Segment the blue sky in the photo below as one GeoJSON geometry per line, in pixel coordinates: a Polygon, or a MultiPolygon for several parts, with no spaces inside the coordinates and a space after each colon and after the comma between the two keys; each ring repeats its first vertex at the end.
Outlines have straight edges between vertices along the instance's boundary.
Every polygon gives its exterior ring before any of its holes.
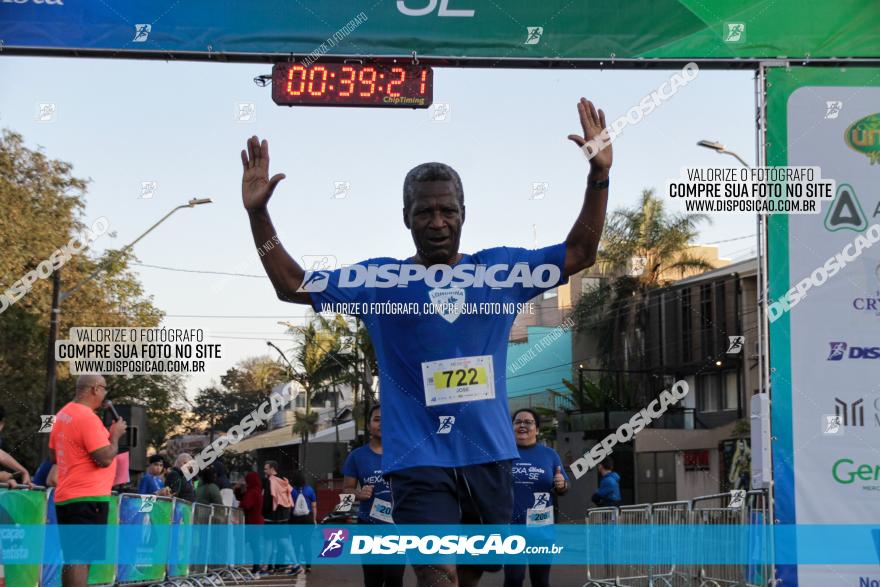
{"type": "MultiPolygon", "coordinates": [[[[375,256],[407,257],[414,249],[401,219],[403,176],[419,162],[440,161],[451,165],[462,175],[467,211],[461,250],[474,251],[493,246],[544,246],[563,241],[582,203],[588,163],[566,135],[581,132],[575,106],[583,95],[605,110],[609,124],[666,80],[672,71],[435,69],[434,102],[450,104],[446,122],[433,121],[426,110],[276,107],[267,88],[259,88],[251,79],[270,72],[269,65],[56,58],[3,57],[0,74],[7,82],[0,89],[0,126],[22,133],[29,148],[43,147],[48,156],[73,163],[75,176],[90,178],[85,223],[105,215],[117,238],[103,237],[94,243],[97,248],[124,246],[173,207],[193,197],[212,197],[214,204],[179,211],[134,248],[141,263],[181,269],[263,275],[240,198],[241,166],[238,153],[251,134],[270,139],[271,173],[287,173],[269,205],[280,238],[292,255],[329,255],[344,264],[375,256]],[[55,121],[39,122],[36,115],[41,102],[55,104],[55,121]],[[237,121],[238,102],[255,104],[254,121],[237,121]],[[141,198],[141,184],[151,180],[159,185],[152,199],[141,198]],[[548,183],[544,199],[531,199],[532,183],[548,183]],[[334,198],[335,182],[349,182],[350,190],[345,198],[334,198]]],[[[736,161],[694,146],[699,139],[718,140],[754,163],[754,88],[752,71],[705,71],[636,126],[629,126],[615,142],[609,208],[632,205],[645,187],[658,190],[684,166],[733,166],[736,161]]],[[[292,346],[278,320],[301,322],[305,307],[278,302],[266,277],[227,277],[136,266],[136,271],[155,304],[169,315],[164,326],[205,329],[211,341],[223,344],[223,359],[210,362],[208,374],[190,377],[191,394],[244,357],[267,353],[267,337],[286,350],[292,346]]],[[[724,216],[702,229],[702,244],[755,234],[754,215],[724,216]]],[[[721,254],[736,260],[755,255],[753,237],[720,244],[721,254]]]]}

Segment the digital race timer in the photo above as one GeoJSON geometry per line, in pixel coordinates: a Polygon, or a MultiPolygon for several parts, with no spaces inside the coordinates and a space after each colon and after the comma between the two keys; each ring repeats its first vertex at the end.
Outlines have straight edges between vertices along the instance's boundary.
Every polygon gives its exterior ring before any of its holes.
{"type": "Polygon", "coordinates": [[[383,64],[364,65],[357,63],[314,63],[309,66],[297,63],[276,63],[273,68],[272,98],[275,103],[281,105],[392,107],[426,108],[432,104],[433,94],[433,70],[428,66],[383,64]]]}

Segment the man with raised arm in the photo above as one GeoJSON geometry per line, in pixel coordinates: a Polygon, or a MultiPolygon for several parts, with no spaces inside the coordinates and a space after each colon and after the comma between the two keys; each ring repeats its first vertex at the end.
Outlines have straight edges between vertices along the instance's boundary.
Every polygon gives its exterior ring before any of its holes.
{"type": "MultiPolygon", "coordinates": [[[[444,163],[426,163],[411,169],[404,180],[402,220],[414,239],[415,253],[407,259],[375,258],[333,271],[306,271],[281,246],[265,247],[266,243],[280,243],[266,207],[284,174],[269,175],[269,142],[253,136],[241,154],[243,168],[242,195],[261,260],[280,300],[311,305],[317,311],[343,304],[364,321],[374,345],[380,369],[384,428],[382,469],[392,488],[392,520],[398,524],[509,524],[513,505],[512,460],[519,455],[511,435],[506,393],[506,353],[508,336],[517,312],[509,310],[567,281],[568,277],[594,264],[604,224],[612,155],[611,145],[591,153],[586,192],[579,214],[563,243],[535,250],[499,246],[470,254],[458,252],[465,215],[464,196],[460,175],[444,163]]],[[[419,585],[476,585],[484,570],[497,571],[501,566],[423,565],[415,567],[419,585]]],[[[584,136],[568,135],[581,148],[605,130],[605,115],[583,97],[577,106],[584,136]]]]}

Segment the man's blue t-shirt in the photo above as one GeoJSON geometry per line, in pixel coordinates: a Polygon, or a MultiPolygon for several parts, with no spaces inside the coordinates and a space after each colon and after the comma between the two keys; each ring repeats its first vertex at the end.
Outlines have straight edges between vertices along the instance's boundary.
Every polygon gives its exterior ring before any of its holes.
{"type": "Polygon", "coordinates": [[[368,485],[374,486],[372,497],[368,500],[360,502],[357,519],[367,522],[378,523],[383,521],[369,517],[375,498],[390,502],[392,501],[390,488],[382,476],[381,461],[382,455],[375,453],[367,444],[354,450],[348,457],[342,469],[343,475],[356,478],[361,486],[368,485]]]}
{"type": "Polygon", "coordinates": [[[138,487],[138,493],[144,495],[153,495],[157,493],[165,486],[164,481],[161,477],[154,476],[148,473],[144,473],[140,480],[138,487]]]}
{"type": "Polygon", "coordinates": [[[528,448],[519,447],[519,457],[513,461],[514,495],[514,506],[512,523],[525,525],[527,509],[531,508],[552,507],[556,505],[556,497],[553,490],[554,484],[553,479],[558,466],[567,482],[569,478],[556,451],[544,445],[536,444],[528,448]]]}
{"type": "MultiPolygon", "coordinates": [[[[355,315],[365,322],[378,359],[383,425],[383,474],[416,466],[457,467],[516,458],[518,454],[511,429],[506,392],[506,358],[509,333],[519,307],[539,294],[564,283],[565,243],[539,249],[499,247],[463,255],[458,264],[434,266],[451,272],[451,286],[436,287],[443,274],[437,271],[431,280],[410,281],[405,287],[378,287],[364,282],[348,287],[340,287],[341,274],[351,283],[356,270],[366,274],[369,267],[408,264],[407,260],[376,258],[334,271],[307,272],[304,286],[316,311],[334,311],[355,315]],[[469,268],[474,279],[466,288],[456,272],[469,268]],[[496,288],[485,283],[496,283],[508,281],[508,285],[496,288]],[[376,304],[389,302],[380,310],[376,304]],[[535,279],[524,281],[524,274],[535,279]]],[[[382,282],[383,271],[372,269],[382,282]]]]}

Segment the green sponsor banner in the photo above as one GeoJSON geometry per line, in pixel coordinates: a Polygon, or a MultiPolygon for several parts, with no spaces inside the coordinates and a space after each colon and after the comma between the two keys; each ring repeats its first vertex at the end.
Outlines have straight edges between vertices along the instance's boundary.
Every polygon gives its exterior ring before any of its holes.
{"type": "MultiPolygon", "coordinates": [[[[47,499],[46,493],[42,491],[11,490],[4,488],[0,488],[0,524],[7,525],[18,525],[41,526],[45,524],[46,517],[47,499]]],[[[4,565],[6,585],[20,587],[36,587],[39,582],[41,569],[40,565],[32,565],[13,564],[18,553],[13,550],[4,550],[0,556],[0,563],[4,565]]],[[[43,543],[40,539],[39,544],[34,543],[28,544],[42,552],[43,543]]]]}
{"type": "Polygon", "coordinates": [[[181,58],[226,54],[262,60],[269,56],[409,56],[414,51],[424,58],[471,58],[483,60],[550,60],[597,59],[736,59],[880,57],[880,3],[876,0],[839,0],[831,2],[792,0],[575,0],[388,0],[383,2],[262,0],[258,2],[227,2],[219,6],[211,0],[164,1],[150,0],[117,0],[112,3],[100,2],[6,0],[0,13],[0,34],[5,50],[14,53],[44,53],[94,50],[125,59],[143,53],[173,54],[181,58]]]}
{"type": "MultiPolygon", "coordinates": [[[[880,222],[880,194],[876,189],[880,144],[880,68],[779,67],[766,70],[766,154],[768,166],[820,166],[822,178],[834,178],[838,187],[834,201],[823,202],[820,215],[769,214],[767,225],[769,303],[784,299],[789,290],[833,259],[840,270],[769,323],[772,407],[774,515],[780,524],[878,524],[877,485],[861,475],[844,484],[835,478],[836,463],[875,463],[875,428],[857,426],[855,419],[835,432],[827,423],[841,401],[849,405],[875,392],[877,366],[842,351],[875,343],[880,314],[861,311],[853,300],[870,297],[880,290],[880,257],[875,247],[842,266],[835,256],[864,233],[868,226],[880,222]]],[[[829,585],[828,576],[838,577],[840,584],[856,585],[877,567],[839,566],[812,566],[777,565],[777,576],[784,584],[808,587],[829,585]]],[[[800,544],[785,543],[777,536],[776,548],[802,549],[800,544]]]]}

